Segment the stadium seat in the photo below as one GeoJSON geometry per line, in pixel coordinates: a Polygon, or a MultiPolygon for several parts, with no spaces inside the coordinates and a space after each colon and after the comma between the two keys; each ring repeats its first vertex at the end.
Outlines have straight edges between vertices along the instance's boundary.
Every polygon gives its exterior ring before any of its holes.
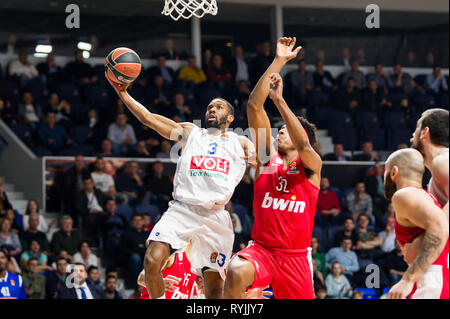
{"type": "Polygon", "coordinates": [[[330,187],[329,190],[335,192],[338,198],[339,202],[341,206],[341,208],[345,206],[345,199],[344,199],[342,191],[338,188],[334,187],[330,187]]]}
{"type": "Polygon", "coordinates": [[[391,130],[388,139],[388,143],[387,148],[390,150],[396,150],[398,145],[401,143],[405,143],[408,145],[410,144],[410,140],[413,132],[409,129],[393,129],[395,130],[391,130]]]}
{"type": "Polygon", "coordinates": [[[408,127],[407,128],[408,123],[405,114],[402,112],[389,112],[385,114],[385,124],[388,129],[407,129],[408,127]]]}
{"type": "Polygon", "coordinates": [[[323,251],[324,250],[329,246],[328,245],[325,235],[325,233],[323,229],[321,227],[315,226],[313,230],[312,235],[313,237],[317,237],[319,244],[323,251]]]}
{"type": "Polygon", "coordinates": [[[21,99],[19,86],[18,85],[15,81],[10,80],[5,82],[5,87],[6,93],[9,98],[11,103],[13,106],[17,106],[21,99]]]}
{"type": "Polygon", "coordinates": [[[34,102],[42,107],[46,106],[48,103],[49,96],[49,92],[48,88],[44,85],[39,77],[35,77],[28,82],[25,88],[25,90],[29,91],[32,94],[34,102]]]}
{"type": "Polygon", "coordinates": [[[71,103],[76,102],[80,102],[80,94],[78,89],[74,84],[66,83],[62,83],[57,86],[56,91],[61,99],[64,99],[71,103]]]}
{"type": "Polygon", "coordinates": [[[376,112],[370,112],[365,111],[357,113],[356,118],[356,125],[358,128],[367,130],[368,129],[377,129],[381,128],[381,125],[379,117],[376,112]]]}
{"type": "Polygon", "coordinates": [[[88,137],[91,132],[90,128],[88,126],[74,125],[70,130],[70,135],[73,141],[80,145],[84,145],[85,144],[88,137]]]}
{"type": "Polygon", "coordinates": [[[138,205],[135,207],[137,215],[138,214],[149,214],[151,218],[151,222],[153,226],[154,225],[156,219],[160,213],[160,209],[155,205],[138,205]]]}
{"type": "Polygon", "coordinates": [[[116,209],[117,214],[119,214],[125,217],[129,223],[131,221],[131,217],[133,213],[133,211],[132,207],[126,204],[120,204],[118,205],[117,206],[117,211],[116,209]]]}
{"type": "Polygon", "coordinates": [[[419,85],[423,87],[424,87],[426,78],[427,75],[423,74],[419,74],[414,77],[414,81],[419,85]]]}
{"type": "Polygon", "coordinates": [[[345,229],[344,228],[343,226],[330,226],[327,231],[328,243],[328,249],[331,249],[333,246],[336,233],[345,229]]]}
{"type": "Polygon", "coordinates": [[[379,299],[380,296],[377,294],[375,289],[371,288],[354,288],[354,290],[359,291],[361,291],[363,294],[363,299],[379,299]]]}
{"type": "Polygon", "coordinates": [[[364,142],[369,141],[373,143],[373,146],[375,150],[384,150],[386,147],[386,134],[384,129],[382,128],[365,128],[360,130],[359,135],[359,141],[364,142]]]}

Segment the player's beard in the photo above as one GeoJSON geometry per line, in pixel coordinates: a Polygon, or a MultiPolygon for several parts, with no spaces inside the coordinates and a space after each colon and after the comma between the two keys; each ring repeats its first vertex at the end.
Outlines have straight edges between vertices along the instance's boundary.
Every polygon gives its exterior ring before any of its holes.
{"type": "Polygon", "coordinates": [[[220,129],[226,125],[227,118],[226,117],[218,118],[217,117],[215,121],[208,121],[208,116],[205,118],[206,128],[213,128],[220,129]]]}
{"type": "Polygon", "coordinates": [[[391,201],[393,196],[397,190],[397,186],[396,185],[392,180],[389,174],[387,174],[386,181],[385,180],[384,194],[385,198],[389,201],[391,201]]]}
{"type": "Polygon", "coordinates": [[[423,157],[424,155],[424,147],[423,142],[419,139],[416,140],[418,141],[413,140],[412,144],[411,142],[411,146],[414,150],[415,149],[421,153],[423,157]]]}

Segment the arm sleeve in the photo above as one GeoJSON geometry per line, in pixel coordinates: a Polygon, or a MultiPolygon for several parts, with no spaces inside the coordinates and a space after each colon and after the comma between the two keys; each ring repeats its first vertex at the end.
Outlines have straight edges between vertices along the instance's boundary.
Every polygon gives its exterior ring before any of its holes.
{"type": "Polygon", "coordinates": [[[352,258],[351,256],[352,263],[349,267],[349,271],[355,272],[359,271],[359,265],[356,254],[353,251],[352,254],[352,258]]]}
{"type": "Polygon", "coordinates": [[[335,283],[331,274],[329,274],[326,278],[325,283],[327,291],[327,295],[332,298],[337,298],[339,295],[339,291],[337,286],[335,283]]]}
{"type": "Polygon", "coordinates": [[[367,194],[367,203],[368,201],[366,212],[368,215],[372,216],[373,207],[372,203],[372,199],[370,195],[367,194]]]}

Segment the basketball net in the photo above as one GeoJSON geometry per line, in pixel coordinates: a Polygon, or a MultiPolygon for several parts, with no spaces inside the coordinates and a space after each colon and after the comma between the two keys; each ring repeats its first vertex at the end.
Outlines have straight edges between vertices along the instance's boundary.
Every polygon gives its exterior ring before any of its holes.
{"type": "Polygon", "coordinates": [[[180,19],[180,18],[189,19],[193,16],[200,18],[207,14],[216,15],[218,10],[216,0],[165,0],[165,5],[162,14],[170,17],[176,21],[180,19]]]}

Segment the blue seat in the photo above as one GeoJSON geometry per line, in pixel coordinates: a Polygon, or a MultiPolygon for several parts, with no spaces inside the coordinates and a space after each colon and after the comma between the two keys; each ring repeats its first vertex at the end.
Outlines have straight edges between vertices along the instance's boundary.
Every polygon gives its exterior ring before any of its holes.
{"type": "Polygon", "coordinates": [[[385,123],[387,128],[390,129],[407,129],[408,122],[407,121],[405,114],[402,112],[389,112],[385,114],[385,123]]]}
{"type": "Polygon", "coordinates": [[[233,206],[234,212],[238,215],[242,225],[244,225],[245,221],[245,217],[247,214],[247,209],[242,205],[237,204],[233,204],[233,206]]]}
{"type": "Polygon", "coordinates": [[[117,205],[116,213],[123,216],[128,220],[126,221],[130,222],[131,221],[131,217],[133,213],[133,211],[132,207],[126,204],[121,204],[117,205]]]}
{"type": "Polygon", "coordinates": [[[83,145],[85,144],[88,137],[91,132],[90,128],[87,126],[78,125],[74,125],[70,130],[70,135],[73,140],[74,141],[78,144],[83,145]]]}
{"type": "Polygon", "coordinates": [[[375,289],[371,288],[354,288],[354,290],[359,291],[361,291],[363,294],[363,299],[379,299],[380,296],[377,294],[375,289]]]}
{"type": "Polygon", "coordinates": [[[26,91],[29,91],[32,95],[35,102],[37,104],[41,106],[46,106],[48,103],[49,96],[49,92],[48,88],[44,85],[39,77],[38,77],[31,79],[27,84],[25,88],[26,91]]]}
{"type": "Polygon", "coordinates": [[[381,128],[365,128],[360,130],[359,137],[361,142],[365,142],[368,141],[372,142],[373,146],[375,150],[385,150],[386,146],[386,137],[385,130],[381,128]]]}
{"type": "Polygon", "coordinates": [[[313,228],[312,237],[317,237],[320,247],[324,250],[328,247],[327,245],[327,241],[326,239],[324,230],[320,227],[316,226],[313,228]]]}
{"type": "Polygon", "coordinates": [[[339,128],[330,131],[333,140],[333,144],[343,144],[345,150],[349,151],[353,151],[358,149],[359,147],[359,139],[358,132],[356,129],[352,128],[347,128],[343,129],[339,128]]]}
{"type": "Polygon", "coordinates": [[[332,226],[328,228],[328,235],[327,233],[328,238],[328,242],[329,246],[328,248],[332,248],[334,241],[336,233],[345,229],[344,228],[343,226],[332,226]]]}
{"type": "Polygon", "coordinates": [[[338,188],[334,187],[330,187],[329,190],[335,192],[337,196],[340,204],[341,206],[341,208],[345,206],[345,199],[343,198],[343,194],[341,190],[338,188]]]}
{"type": "Polygon", "coordinates": [[[201,90],[198,96],[198,99],[201,106],[207,106],[213,98],[220,97],[221,95],[219,91],[214,89],[204,89],[202,90],[201,90]]]}
{"type": "Polygon", "coordinates": [[[160,213],[160,210],[158,206],[154,205],[138,205],[135,207],[137,215],[138,214],[149,214],[151,218],[151,222],[154,226],[155,222],[155,221],[160,213]]]}
{"type": "Polygon", "coordinates": [[[105,107],[110,105],[112,100],[109,88],[105,86],[97,84],[93,84],[95,85],[90,85],[87,87],[85,89],[84,95],[87,102],[97,106],[98,107],[105,107]]]}
{"type": "Polygon", "coordinates": [[[409,129],[394,129],[396,130],[391,130],[388,139],[388,149],[391,150],[396,150],[398,145],[401,143],[405,143],[408,145],[410,144],[410,140],[412,136],[413,131],[409,129]]]}
{"type": "Polygon", "coordinates": [[[20,93],[20,89],[18,85],[15,81],[9,80],[7,81],[5,81],[5,87],[6,93],[12,105],[17,106],[21,99],[20,93]]]}
{"type": "Polygon", "coordinates": [[[64,99],[72,103],[75,102],[80,102],[80,94],[78,89],[74,84],[68,83],[61,83],[63,84],[59,84],[56,90],[60,98],[60,99],[64,99]]]}
{"type": "Polygon", "coordinates": [[[357,127],[364,129],[377,129],[381,128],[381,125],[380,120],[376,112],[370,112],[365,111],[357,113],[356,118],[356,123],[357,127]]]}

